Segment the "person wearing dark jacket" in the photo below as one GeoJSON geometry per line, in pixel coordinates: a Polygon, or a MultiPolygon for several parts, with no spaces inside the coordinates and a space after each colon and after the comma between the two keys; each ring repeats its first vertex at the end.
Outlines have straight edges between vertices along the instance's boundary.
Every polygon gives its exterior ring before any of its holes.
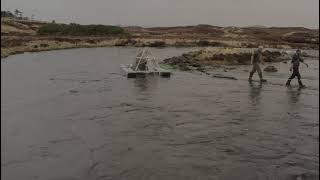
{"type": "Polygon", "coordinates": [[[301,57],[301,52],[298,48],[298,50],[296,50],[296,52],[293,56],[291,62],[290,71],[292,71],[292,75],[289,78],[286,83],[286,86],[290,86],[290,84],[291,80],[295,78],[296,77],[297,77],[299,85],[300,88],[304,88],[306,86],[304,85],[303,84],[301,80],[301,76],[299,70],[300,63],[302,63],[306,65],[308,68],[308,64],[304,63],[304,61],[301,57]]]}

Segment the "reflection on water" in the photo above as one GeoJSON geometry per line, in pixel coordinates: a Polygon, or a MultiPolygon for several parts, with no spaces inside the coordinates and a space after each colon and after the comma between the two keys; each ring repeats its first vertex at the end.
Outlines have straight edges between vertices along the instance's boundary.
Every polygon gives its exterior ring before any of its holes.
{"type": "Polygon", "coordinates": [[[148,80],[144,77],[139,78],[141,77],[134,79],[135,88],[136,86],[139,92],[140,90],[141,92],[149,90],[148,89],[148,80]]]}
{"type": "Polygon", "coordinates": [[[250,89],[249,94],[249,98],[250,96],[251,103],[253,106],[258,105],[259,105],[261,98],[262,83],[261,82],[257,83],[249,82],[250,89]]]}
{"type": "Polygon", "coordinates": [[[158,92],[159,86],[159,77],[155,76],[148,76],[144,77],[138,77],[132,80],[133,91],[132,92],[135,97],[138,100],[143,100],[143,102],[146,102],[153,99],[154,94],[158,92]]]}
{"type": "Polygon", "coordinates": [[[300,88],[296,88],[288,87],[287,94],[287,95],[289,98],[289,104],[293,104],[299,102],[300,96],[302,92],[302,89],[300,88]]]}
{"type": "Polygon", "coordinates": [[[139,77],[134,79],[134,84],[137,90],[138,95],[141,92],[150,92],[157,87],[158,82],[158,78],[154,76],[150,76],[148,77],[139,77]]]}

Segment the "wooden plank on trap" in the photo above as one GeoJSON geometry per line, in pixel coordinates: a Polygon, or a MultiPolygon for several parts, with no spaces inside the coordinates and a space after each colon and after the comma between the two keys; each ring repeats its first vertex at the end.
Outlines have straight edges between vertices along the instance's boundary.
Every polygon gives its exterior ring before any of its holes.
{"type": "Polygon", "coordinates": [[[164,69],[158,67],[156,68],[152,71],[136,71],[131,68],[132,66],[131,64],[127,65],[121,64],[121,68],[123,72],[127,77],[128,78],[145,77],[147,75],[160,75],[162,77],[169,77],[171,76],[171,72],[164,69]]]}

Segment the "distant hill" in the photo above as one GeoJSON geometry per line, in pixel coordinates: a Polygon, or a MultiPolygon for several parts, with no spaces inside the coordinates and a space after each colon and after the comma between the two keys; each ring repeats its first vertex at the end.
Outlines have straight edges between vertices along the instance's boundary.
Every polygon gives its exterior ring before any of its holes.
{"type": "Polygon", "coordinates": [[[68,48],[112,46],[159,47],[171,46],[180,47],[191,47],[195,46],[200,47],[210,46],[223,47],[255,48],[261,45],[265,47],[276,48],[284,48],[319,49],[319,29],[311,29],[300,27],[267,27],[261,26],[239,27],[221,27],[205,24],[170,27],[148,27],[130,26],[124,27],[105,25],[91,25],[65,24],[53,23],[29,20],[13,17],[8,13],[3,12],[4,17],[1,17],[1,57],[5,57],[9,55],[21,52],[68,48]]]}
{"type": "Polygon", "coordinates": [[[244,28],[267,28],[267,26],[259,25],[255,25],[251,26],[247,26],[244,28]]]}

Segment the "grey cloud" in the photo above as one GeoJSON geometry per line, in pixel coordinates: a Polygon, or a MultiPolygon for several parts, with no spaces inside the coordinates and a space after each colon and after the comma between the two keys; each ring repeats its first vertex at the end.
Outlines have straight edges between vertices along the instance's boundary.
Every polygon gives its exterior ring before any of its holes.
{"type": "Polygon", "coordinates": [[[101,0],[1,0],[2,9],[7,9],[12,10],[16,8],[21,9],[27,15],[35,14],[37,18],[41,18],[44,20],[50,20],[54,19],[59,22],[73,22],[85,24],[114,24],[131,25],[154,26],[170,26],[200,24],[209,24],[221,26],[246,26],[255,25],[278,26],[300,26],[312,28],[319,28],[319,0],[196,0],[101,0]]]}

